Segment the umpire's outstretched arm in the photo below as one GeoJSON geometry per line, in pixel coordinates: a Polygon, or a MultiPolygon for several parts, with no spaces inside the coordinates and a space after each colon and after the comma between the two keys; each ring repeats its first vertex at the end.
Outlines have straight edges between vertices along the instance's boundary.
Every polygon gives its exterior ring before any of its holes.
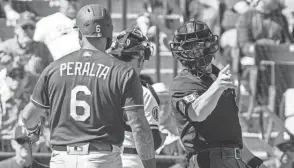
{"type": "Polygon", "coordinates": [[[191,105],[188,109],[188,114],[190,118],[194,121],[196,121],[200,122],[206,119],[212,112],[215,108],[224,90],[228,89],[229,88],[234,88],[236,87],[231,79],[231,75],[229,71],[230,66],[229,65],[224,68],[224,69],[220,71],[218,77],[215,82],[211,85],[207,91],[200,96],[194,101],[193,101],[191,105]]]}
{"type": "Polygon", "coordinates": [[[154,142],[151,129],[145,116],[143,107],[142,107],[131,110],[126,110],[125,113],[127,117],[127,121],[131,128],[137,152],[141,159],[143,163],[145,168],[154,168],[156,167],[155,156],[154,146],[154,142]]]}

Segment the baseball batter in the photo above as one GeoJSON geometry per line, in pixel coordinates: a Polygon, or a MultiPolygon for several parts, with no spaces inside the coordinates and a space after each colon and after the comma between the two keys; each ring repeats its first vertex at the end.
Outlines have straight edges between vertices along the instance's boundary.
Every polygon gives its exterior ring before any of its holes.
{"type": "Polygon", "coordinates": [[[152,168],[156,167],[154,156],[154,145],[151,130],[144,114],[143,107],[143,91],[138,76],[133,68],[125,63],[105,53],[105,50],[111,46],[111,42],[113,29],[112,21],[109,13],[103,6],[96,4],[91,4],[83,7],[77,14],[77,28],[79,32],[79,37],[81,49],[68,55],[63,57],[49,65],[43,72],[40,77],[31,98],[31,102],[27,105],[22,114],[22,119],[32,139],[40,133],[40,118],[47,108],[50,114],[49,121],[51,134],[50,141],[53,151],[50,163],[50,168],[71,168],[75,167],[80,168],[118,168],[122,167],[121,156],[121,148],[124,138],[124,134],[125,116],[131,128],[137,151],[145,167],[152,168]]]}
{"type": "MultiPolygon", "coordinates": [[[[113,43],[110,53],[119,59],[126,62],[130,65],[136,70],[137,74],[139,74],[144,66],[144,61],[148,61],[152,53],[153,49],[147,37],[143,35],[141,31],[136,29],[124,31],[118,35],[116,40],[113,43]]],[[[158,121],[159,101],[155,92],[152,92],[152,86],[148,84],[142,83],[144,104],[144,109],[145,115],[152,131],[154,140],[154,148],[157,149],[161,143],[161,139],[158,127],[158,121]]],[[[122,162],[124,168],[139,168],[144,167],[137,153],[131,131],[130,126],[126,125],[125,138],[123,144],[123,149],[122,162]]]]}
{"type": "Polygon", "coordinates": [[[76,22],[75,18],[76,16],[78,5],[78,0],[60,0],[60,12],[53,14],[43,18],[36,24],[36,28],[34,36],[34,40],[42,42],[46,44],[50,51],[52,55],[54,60],[56,60],[72,52],[79,50],[80,48],[78,37],[78,32],[73,28],[76,22]]]}

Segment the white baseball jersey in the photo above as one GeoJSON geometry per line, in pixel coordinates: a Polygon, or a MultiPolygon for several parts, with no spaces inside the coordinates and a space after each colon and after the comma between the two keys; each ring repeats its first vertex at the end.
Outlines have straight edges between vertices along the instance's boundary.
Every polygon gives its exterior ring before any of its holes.
{"type": "MultiPolygon", "coordinates": [[[[159,106],[156,100],[149,89],[143,86],[143,91],[144,107],[145,115],[149,124],[152,130],[153,129],[158,129],[158,118],[159,106]]],[[[125,147],[135,148],[135,146],[133,138],[132,133],[128,131],[125,131],[125,138],[123,144],[124,148],[125,147]]]]}
{"type": "Polygon", "coordinates": [[[80,46],[78,36],[78,31],[73,28],[75,24],[75,20],[73,20],[69,18],[63,14],[59,12],[56,13],[43,18],[39,21],[37,22],[34,36],[34,40],[42,42],[46,44],[52,55],[54,60],[56,60],[68,54],[80,49],[80,46]]]}

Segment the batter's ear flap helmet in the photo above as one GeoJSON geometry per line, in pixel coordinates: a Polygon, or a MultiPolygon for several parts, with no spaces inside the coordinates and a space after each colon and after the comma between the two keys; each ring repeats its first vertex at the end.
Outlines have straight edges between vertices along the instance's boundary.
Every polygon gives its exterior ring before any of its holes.
{"type": "Polygon", "coordinates": [[[124,54],[129,54],[133,56],[139,56],[144,58],[144,60],[149,60],[151,55],[153,54],[153,47],[146,36],[143,35],[141,31],[137,29],[132,29],[134,30],[127,29],[119,34],[112,44],[109,54],[119,57],[124,54]]]}
{"type": "Polygon", "coordinates": [[[84,37],[91,37],[95,38],[105,37],[109,40],[107,40],[107,45],[106,49],[108,49],[111,45],[113,34],[113,26],[111,17],[107,9],[102,6],[98,4],[89,4],[91,5],[87,5],[80,9],[76,17],[76,26],[73,28],[78,28],[78,29],[84,37]]]}

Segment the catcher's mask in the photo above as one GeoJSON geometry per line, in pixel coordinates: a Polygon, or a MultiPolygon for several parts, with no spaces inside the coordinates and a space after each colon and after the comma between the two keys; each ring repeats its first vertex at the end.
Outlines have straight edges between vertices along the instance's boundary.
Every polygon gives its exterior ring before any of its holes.
{"type": "Polygon", "coordinates": [[[191,71],[193,71],[195,75],[200,76],[204,75],[206,72],[206,68],[211,62],[214,56],[214,53],[218,52],[219,46],[219,39],[217,35],[213,35],[211,31],[205,23],[200,21],[190,20],[183,25],[175,31],[173,40],[170,44],[170,48],[174,58],[175,58],[181,62],[187,64],[187,68],[191,71]]]}
{"type": "Polygon", "coordinates": [[[132,29],[134,30],[126,30],[119,34],[116,39],[113,43],[111,47],[110,54],[120,57],[124,54],[132,55],[134,57],[144,58],[144,60],[149,60],[153,52],[153,48],[149,41],[147,37],[142,34],[142,32],[137,29],[132,29]]]}

